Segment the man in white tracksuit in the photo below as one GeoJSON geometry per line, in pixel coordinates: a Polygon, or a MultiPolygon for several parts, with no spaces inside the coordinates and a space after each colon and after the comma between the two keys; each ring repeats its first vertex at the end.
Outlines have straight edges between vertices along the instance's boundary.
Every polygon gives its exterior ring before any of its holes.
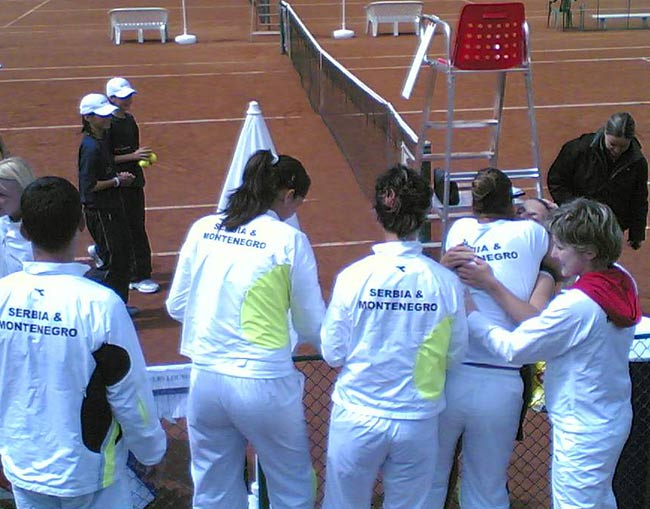
{"type": "Polygon", "coordinates": [[[157,416],[142,354],[132,322],[123,303],[113,291],[83,277],[88,267],[74,262],[76,234],[83,224],[79,194],[72,184],[56,176],[35,180],[22,194],[23,230],[34,247],[35,262],[25,262],[24,269],[0,280],[0,449],[5,476],[12,483],[17,509],[99,509],[130,508],[132,503],[126,467],[129,449],[144,465],[154,465],[160,461],[166,449],[166,438],[157,416]]]}
{"type": "Polygon", "coordinates": [[[627,272],[613,263],[620,255],[623,236],[613,213],[607,206],[585,199],[578,199],[563,206],[554,213],[549,226],[554,238],[553,257],[559,260],[564,278],[580,277],[575,284],[558,295],[539,316],[525,321],[510,333],[470,304],[468,308],[471,334],[507,362],[525,363],[546,360],[545,388],[547,409],[553,428],[552,440],[553,448],[552,483],[554,509],[613,509],[617,507],[612,488],[612,479],[618,459],[629,432],[632,416],[628,355],[634,336],[634,325],[641,320],[641,309],[635,282],[627,272]]]}
{"type": "Polygon", "coordinates": [[[191,358],[193,365],[188,406],[188,422],[195,491],[193,505],[195,509],[241,509],[247,507],[247,493],[243,478],[243,471],[246,441],[250,443],[257,453],[268,480],[270,498],[274,509],[312,509],[314,502],[311,461],[302,401],[303,377],[292,363],[287,314],[289,310],[299,339],[319,346],[319,332],[324,306],[317,277],[316,261],[306,235],[282,221],[294,213],[308,189],[308,176],[295,159],[283,155],[274,166],[270,154],[256,153],[249,162],[242,187],[231,198],[231,207],[223,214],[204,217],[193,225],[183,245],[167,303],[168,314],[183,323],[181,353],[191,358]],[[248,208],[251,202],[260,203],[265,212],[245,220],[229,231],[228,219],[243,217],[233,211],[243,195],[250,193],[248,181],[258,179],[257,189],[271,188],[272,200],[266,204],[257,196],[241,201],[248,208]],[[296,183],[305,178],[307,183],[302,187],[296,183]]]}
{"type": "Polygon", "coordinates": [[[331,366],[342,366],[332,397],[334,404],[329,432],[324,509],[365,509],[370,507],[372,489],[379,469],[383,470],[384,509],[418,509],[422,507],[436,468],[438,433],[438,415],[445,407],[444,387],[447,367],[462,358],[467,342],[462,285],[455,275],[422,253],[422,245],[414,238],[431,203],[431,190],[428,181],[412,170],[397,167],[378,178],[375,211],[386,232],[387,242],[373,246],[374,254],[354,263],[338,275],[321,333],[323,357],[331,366]]]}

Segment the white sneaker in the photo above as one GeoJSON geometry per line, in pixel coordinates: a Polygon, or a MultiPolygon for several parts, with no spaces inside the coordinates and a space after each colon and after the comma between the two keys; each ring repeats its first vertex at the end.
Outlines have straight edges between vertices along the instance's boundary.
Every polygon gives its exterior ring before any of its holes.
{"type": "Polygon", "coordinates": [[[160,287],[160,285],[154,281],[150,279],[146,279],[138,282],[131,282],[128,287],[132,290],[136,290],[140,292],[145,294],[154,293],[158,291],[160,287]]]}
{"type": "Polygon", "coordinates": [[[94,262],[96,266],[97,269],[101,268],[104,264],[103,260],[101,259],[97,253],[96,245],[94,244],[89,246],[88,246],[87,250],[88,254],[94,262]]]}

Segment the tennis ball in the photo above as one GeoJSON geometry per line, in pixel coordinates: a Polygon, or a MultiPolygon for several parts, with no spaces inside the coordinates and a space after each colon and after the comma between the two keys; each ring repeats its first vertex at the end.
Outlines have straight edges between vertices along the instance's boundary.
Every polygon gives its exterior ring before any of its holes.
{"type": "Polygon", "coordinates": [[[140,160],[138,163],[141,168],[145,168],[150,166],[151,164],[149,161],[145,160],[140,160]]]}
{"type": "Polygon", "coordinates": [[[149,162],[152,164],[157,162],[158,161],[158,157],[154,152],[151,152],[150,156],[149,154],[149,162]]]}

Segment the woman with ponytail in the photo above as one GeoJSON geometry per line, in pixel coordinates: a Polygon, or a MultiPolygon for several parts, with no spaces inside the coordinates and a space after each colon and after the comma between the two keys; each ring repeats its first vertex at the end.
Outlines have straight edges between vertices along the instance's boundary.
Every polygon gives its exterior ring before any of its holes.
{"type": "Polygon", "coordinates": [[[243,477],[246,442],[250,443],[257,453],[267,478],[271,503],[274,509],[314,509],[314,495],[309,447],[302,403],[303,377],[293,366],[289,330],[292,324],[300,341],[319,347],[319,330],[324,310],[314,255],[306,235],[284,222],[296,212],[309,191],[310,179],[301,163],[290,156],[280,155],[276,160],[270,151],[258,151],[247,161],[241,186],[232,193],[225,210],[198,220],[191,228],[182,248],[167,302],[168,314],[182,323],[181,353],[192,359],[192,371],[188,407],[188,427],[192,460],[191,469],[194,486],[193,509],[246,509],[247,489],[243,477]]]}
{"type": "Polygon", "coordinates": [[[369,509],[375,480],[379,470],[383,471],[384,507],[394,509],[423,509],[436,467],[438,436],[438,415],[445,407],[444,386],[448,366],[461,360],[467,343],[467,326],[464,314],[463,290],[458,278],[423,253],[417,234],[431,206],[432,192],[429,181],[413,170],[397,165],[379,177],[376,183],[374,209],[385,234],[385,242],[375,245],[372,254],[346,268],[338,275],[321,333],[323,356],[330,365],[341,368],[332,397],[334,403],[329,431],[324,509],[369,509]]]}

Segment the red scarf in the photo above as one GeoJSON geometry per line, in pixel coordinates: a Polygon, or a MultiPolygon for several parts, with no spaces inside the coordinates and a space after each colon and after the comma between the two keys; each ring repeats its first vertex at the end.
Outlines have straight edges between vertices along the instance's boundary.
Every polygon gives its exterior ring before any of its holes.
{"type": "Polygon", "coordinates": [[[619,267],[615,266],[603,271],[586,273],[581,276],[571,288],[579,289],[598,304],[607,315],[608,319],[613,322],[616,326],[624,328],[633,326],[640,322],[642,315],[640,302],[635,283],[631,276],[619,267]]]}

